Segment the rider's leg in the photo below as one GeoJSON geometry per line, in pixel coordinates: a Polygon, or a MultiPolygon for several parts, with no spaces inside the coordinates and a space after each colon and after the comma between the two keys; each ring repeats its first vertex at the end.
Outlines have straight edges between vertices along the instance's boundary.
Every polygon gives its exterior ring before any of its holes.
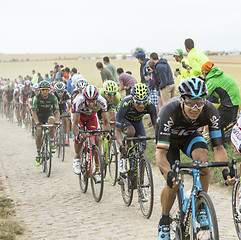
{"type": "MultiPolygon", "coordinates": [[[[51,141],[54,141],[55,129],[55,127],[51,127],[50,130],[49,134],[51,141]]],[[[48,124],[54,124],[55,120],[54,116],[50,116],[48,119],[48,124]]]]}

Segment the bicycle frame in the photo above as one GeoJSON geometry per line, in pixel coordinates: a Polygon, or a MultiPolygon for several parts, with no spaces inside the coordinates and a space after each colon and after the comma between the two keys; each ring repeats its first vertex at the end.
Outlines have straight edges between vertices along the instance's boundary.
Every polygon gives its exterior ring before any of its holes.
{"type": "MultiPolygon", "coordinates": [[[[193,178],[193,184],[190,197],[189,198],[187,208],[185,214],[181,209],[181,213],[179,210],[179,223],[183,224],[184,229],[184,233],[187,235],[188,234],[189,226],[189,222],[190,210],[192,213],[193,226],[195,234],[197,233],[197,228],[195,218],[196,214],[195,207],[195,198],[197,198],[199,193],[203,190],[202,189],[200,178],[200,169],[208,167],[223,167],[228,166],[233,173],[234,173],[236,179],[237,174],[236,159],[234,158],[233,157],[232,162],[199,162],[195,161],[192,163],[183,163],[181,164],[179,160],[175,161],[175,163],[173,167],[173,171],[174,169],[177,177],[180,173],[185,175],[186,174],[191,175],[193,178]],[[192,170],[188,169],[184,169],[187,168],[193,168],[192,170]]],[[[179,190],[181,198],[181,206],[183,206],[184,200],[184,192],[183,190],[184,186],[183,181],[183,177],[179,186],[179,190]]],[[[209,212],[205,208],[209,222],[210,223],[212,223],[211,220],[209,212]]],[[[212,229],[212,225],[210,225],[210,229],[212,229]]],[[[178,181],[176,181],[176,184],[178,184],[178,181]]]]}

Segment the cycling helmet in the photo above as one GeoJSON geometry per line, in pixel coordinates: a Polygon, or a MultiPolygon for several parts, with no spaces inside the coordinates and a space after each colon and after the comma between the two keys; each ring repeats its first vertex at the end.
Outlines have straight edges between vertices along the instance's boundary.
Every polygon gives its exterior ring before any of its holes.
{"type": "Polygon", "coordinates": [[[98,88],[92,85],[87,86],[85,89],[84,87],[83,94],[83,95],[86,100],[94,100],[98,98],[99,94],[99,92],[98,88]]]}
{"type": "Polygon", "coordinates": [[[39,84],[39,88],[42,89],[50,89],[51,87],[49,82],[45,80],[41,81],[39,84]]]}
{"type": "Polygon", "coordinates": [[[24,85],[29,87],[31,85],[31,81],[30,80],[26,80],[24,83],[24,85]]]}
{"type": "Polygon", "coordinates": [[[37,83],[36,82],[33,86],[34,91],[35,89],[39,89],[39,84],[37,83]]]}
{"type": "Polygon", "coordinates": [[[134,98],[134,99],[138,100],[142,100],[140,101],[147,99],[149,95],[149,91],[146,85],[142,83],[138,83],[134,85],[132,89],[132,92],[131,93],[134,98]]]}
{"type": "Polygon", "coordinates": [[[114,81],[108,80],[109,81],[105,81],[103,85],[103,88],[106,93],[116,93],[118,91],[118,87],[116,83],[114,81]]]}
{"type": "Polygon", "coordinates": [[[83,89],[88,86],[88,84],[87,80],[83,79],[81,79],[77,81],[76,85],[77,89],[83,89]]]}
{"type": "Polygon", "coordinates": [[[178,88],[178,94],[183,98],[187,97],[191,99],[201,98],[207,95],[207,87],[205,83],[202,79],[195,77],[190,77],[192,78],[187,78],[183,80],[180,84],[178,88]]]}
{"type": "Polygon", "coordinates": [[[59,82],[54,85],[54,89],[57,91],[63,91],[64,90],[66,86],[65,87],[65,83],[61,82],[59,82]]]}

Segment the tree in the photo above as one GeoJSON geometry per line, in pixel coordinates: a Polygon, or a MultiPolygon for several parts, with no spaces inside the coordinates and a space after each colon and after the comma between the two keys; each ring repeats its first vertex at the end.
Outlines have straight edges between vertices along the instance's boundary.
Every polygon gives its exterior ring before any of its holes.
{"type": "Polygon", "coordinates": [[[133,57],[135,57],[137,53],[141,52],[145,53],[145,50],[143,48],[139,47],[135,48],[135,49],[133,53],[133,57]]]}

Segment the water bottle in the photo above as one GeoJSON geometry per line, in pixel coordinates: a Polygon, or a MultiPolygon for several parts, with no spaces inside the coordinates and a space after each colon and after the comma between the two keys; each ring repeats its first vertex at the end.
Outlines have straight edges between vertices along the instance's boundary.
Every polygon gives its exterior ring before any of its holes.
{"type": "Polygon", "coordinates": [[[191,194],[191,190],[188,190],[186,193],[186,194],[183,205],[182,209],[184,213],[186,212],[189,200],[191,194]]]}

